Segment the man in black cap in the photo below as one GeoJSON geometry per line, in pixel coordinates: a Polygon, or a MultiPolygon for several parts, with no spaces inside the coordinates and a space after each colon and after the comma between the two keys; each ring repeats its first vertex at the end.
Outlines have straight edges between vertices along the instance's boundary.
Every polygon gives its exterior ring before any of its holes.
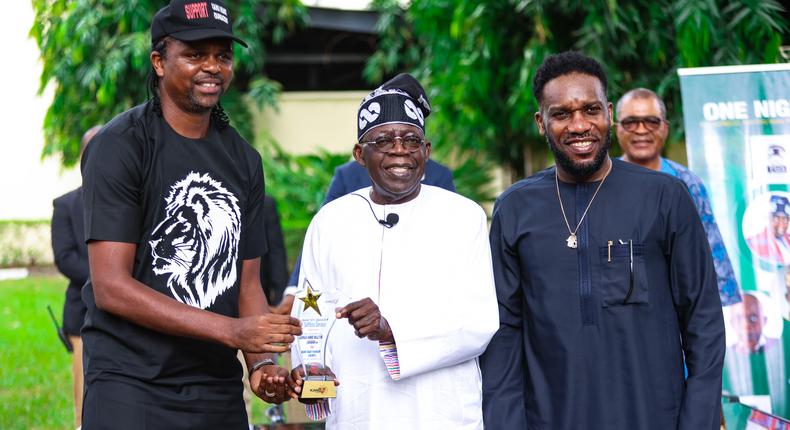
{"type": "MultiPolygon", "coordinates": [[[[309,225],[303,250],[299,286],[309,285],[317,293],[336,291],[338,298],[337,321],[328,339],[328,363],[341,383],[335,400],[308,405],[308,415],[316,419],[327,415],[327,429],[367,428],[430,429],[482,429],[481,380],[476,360],[497,328],[497,313],[485,213],[477,204],[453,192],[421,183],[431,148],[423,132],[431,107],[420,84],[411,76],[402,73],[372,92],[361,104],[357,120],[358,140],[353,149],[354,160],[366,169],[373,185],[346,195],[324,205],[309,225]]],[[[291,372],[296,381],[295,392],[301,391],[301,366],[291,372]]],[[[291,356],[299,367],[299,354],[295,347],[291,356]]],[[[308,301],[303,290],[296,297],[308,301]]]]}
{"type": "Polygon", "coordinates": [[[295,318],[270,314],[260,283],[259,262],[266,246],[262,217],[264,186],[260,155],[233,130],[218,102],[233,78],[233,41],[246,45],[233,35],[229,13],[221,1],[197,2],[173,1],[153,18],[150,87],[153,99],[117,116],[97,134],[82,161],[85,215],[85,236],[88,246],[91,280],[82,290],[88,313],[82,332],[86,367],[83,426],[86,430],[110,428],[149,429],[245,429],[249,427],[242,397],[241,370],[235,351],[244,351],[253,391],[271,403],[284,401],[286,371],[275,366],[268,353],[285,351],[301,329],[295,318]]]}

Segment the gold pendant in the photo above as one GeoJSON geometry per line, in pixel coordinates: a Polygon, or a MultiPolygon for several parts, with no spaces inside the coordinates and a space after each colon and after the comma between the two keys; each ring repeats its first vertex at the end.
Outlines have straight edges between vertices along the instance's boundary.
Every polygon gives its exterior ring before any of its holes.
{"type": "Polygon", "coordinates": [[[566,241],[567,247],[574,249],[578,248],[577,247],[577,239],[575,233],[571,233],[568,237],[566,241]]]}

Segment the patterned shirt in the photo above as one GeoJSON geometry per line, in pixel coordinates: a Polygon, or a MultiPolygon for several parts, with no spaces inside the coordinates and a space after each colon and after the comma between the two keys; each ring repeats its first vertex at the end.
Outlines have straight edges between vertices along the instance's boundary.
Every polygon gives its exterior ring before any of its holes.
{"type": "Polygon", "coordinates": [[[699,214],[701,221],[706,232],[708,241],[711,249],[715,267],[720,298],[722,306],[728,306],[742,301],[735,275],[709,202],[707,191],[701,179],[687,168],[680,164],[661,157],[661,171],[676,177],[685,183],[699,214]]]}

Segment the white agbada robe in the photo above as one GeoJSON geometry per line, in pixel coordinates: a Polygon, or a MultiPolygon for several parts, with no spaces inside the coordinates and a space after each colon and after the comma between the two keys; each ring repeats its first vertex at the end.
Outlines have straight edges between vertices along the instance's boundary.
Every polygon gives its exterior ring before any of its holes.
{"type": "MultiPolygon", "coordinates": [[[[330,401],[331,413],[327,419],[327,429],[482,429],[482,384],[477,359],[499,327],[498,309],[494,284],[486,215],[477,204],[457,194],[432,186],[422,185],[419,195],[411,201],[396,205],[372,205],[376,218],[385,219],[388,213],[398,213],[399,221],[393,228],[386,228],[377,222],[369,206],[360,196],[370,201],[369,187],[330,202],[314,217],[307,231],[302,257],[299,285],[304,285],[305,277],[315,289],[337,288],[345,299],[339,305],[369,297],[377,304],[395,336],[401,379],[393,380],[387,372],[376,341],[358,338],[347,319],[338,320],[330,333],[326,360],[340,381],[336,399],[330,401]]],[[[302,302],[297,299],[294,303],[294,315],[302,302]]],[[[297,366],[299,361],[295,346],[292,353],[297,366]]]]}

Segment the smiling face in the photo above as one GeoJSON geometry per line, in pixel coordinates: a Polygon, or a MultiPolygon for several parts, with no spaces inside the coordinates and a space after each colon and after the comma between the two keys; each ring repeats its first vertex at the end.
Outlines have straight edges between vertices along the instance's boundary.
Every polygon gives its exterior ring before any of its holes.
{"type": "Polygon", "coordinates": [[[609,131],[611,126],[612,106],[607,100],[601,82],[594,76],[575,72],[552,79],[543,87],[543,100],[535,118],[541,134],[545,136],[556,158],[558,175],[563,181],[574,182],[601,179],[607,168],[607,152],[610,145],[609,131]]]}
{"type": "Polygon", "coordinates": [[[767,320],[763,313],[759,300],[755,297],[749,294],[743,294],[743,302],[732,306],[731,322],[737,333],[741,346],[746,348],[751,352],[755,352],[759,351],[763,328],[767,320]]]}
{"type": "Polygon", "coordinates": [[[668,125],[661,110],[658,100],[654,97],[629,97],[621,102],[618,113],[618,123],[616,130],[618,141],[624,153],[624,160],[658,170],[660,167],[660,155],[668,135],[668,125]],[[636,128],[630,132],[621,125],[625,121],[631,121],[635,119],[656,119],[661,119],[660,124],[656,130],[650,131],[644,122],[639,122],[636,128]]]}
{"type": "Polygon", "coordinates": [[[788,216],[783,213],[777,213],[772,215],[771,220],[771,227],[775,237],[777,238],[781,238],[787,233],[788,227],[788,216]]]}
{"type": "Polygon", "coordinates": [[[173,38],[168,38],[165,56],[156,51],[151,53],[151,61],[155,71],[160,80],[159,91],[163,104],[173,104],[182,111],[190,113],[208,114],[219,101],[221,96],[227,89],[233,77],[233,64],[232,43],[231,39],[210,39],[193,42],[183,42],[173,38]]]}
{"type": "MultiPolygon", "coordinates": [[[[420,182],[424,174],[426,162],[429,158],[431,148],[430,143],[426,141],[422,147],[414,152],[410,152],[404,147],[402,139],[396,139],[396,144],[388,151],[380,151],[371,143],[357,143],[354,148],[354,158],[367,170],[372,182],[371,200],[379,204],[395,204],[410,201],[418,195],[420,190],[420,182]]],[[[362,137],[361,142],[369,142],[377,139],[414,136],[424,138],[421,130],[415,126],[403,124],[387,124],[370,130],[362,137]]]]}

